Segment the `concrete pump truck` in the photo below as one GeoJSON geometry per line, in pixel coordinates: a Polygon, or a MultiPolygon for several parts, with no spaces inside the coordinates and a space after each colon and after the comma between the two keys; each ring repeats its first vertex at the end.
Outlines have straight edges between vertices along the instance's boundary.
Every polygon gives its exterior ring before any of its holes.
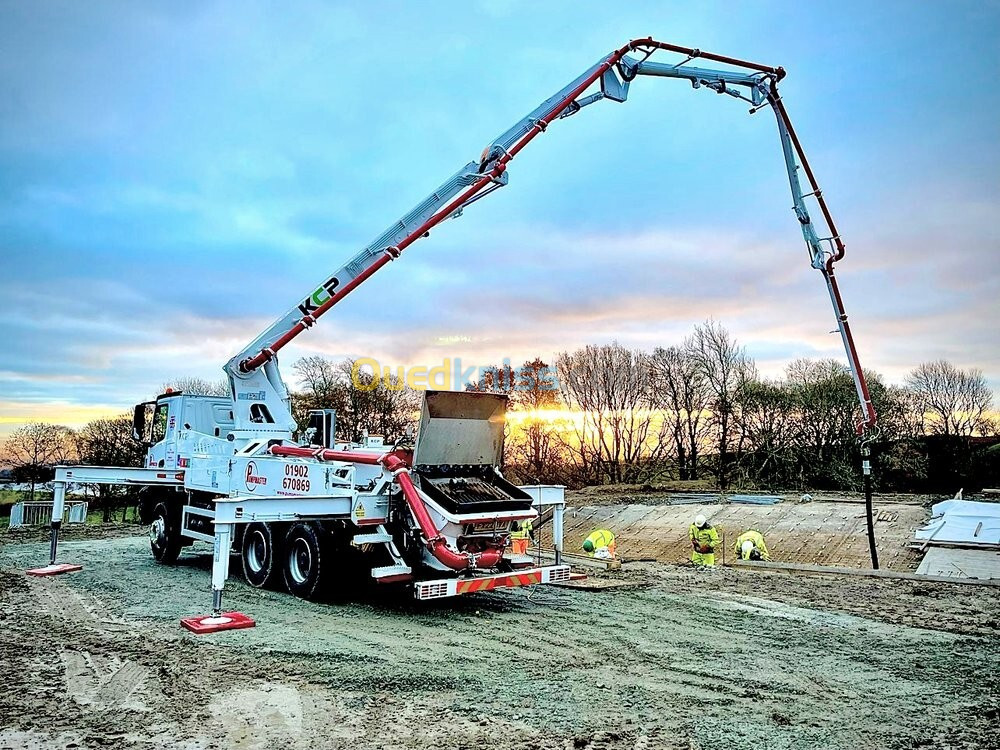
{"type": "Polygon", "coordinates": [[[166,393],[135,408],[135,437],[149,446],[143,468],[62,466],[56,470],[49,565],[34,572],[45,575],[79,568],[55,563],[67,483],[129,485],[137,488],[154,558],[173,563],[183,546],[198,540],[214,544],[212,615],[182,619],[188,629],[199,632],[251,626],[254,620],[239,612],[223,612],[222,596],[232,553],[238,554],[246,581],[253,586],[281,585],[299,597],[312,597],[327,579],[340,580],[351,575],[408,586],[418,599],[568,580],[570,569],[561,563],[562,501],[552,501],[555,565],[539,565],[528,556],[512,554],[507,540],[518,522],[534,518],[546,502],[503,479],[501,468],[505,397],[488,393],[425,392],[415,440],[338,442],[334,414],[317,410],[301,432],[291,414],[289,395],[278,369],[278,353],[357,287],[444,221],[460,216],[467,206],[508,184],[508,165],[524,147],[554,124],[599,101],[625,102],[631,83],[640,76],[681,79],[695,88],[747,103],[751,114],[767,108],[774,114],[797,221],[805,241],[809,261],[825,282],[860,404],[859,436],[875,428],[876,416],[833,270],[845,254],[844,244],[777,90],[785,70],[647,38],[633,40],[602,58],[486,146],[479,158],[470,162],[324,280],[225,364],[231,394],[219,397],[166,393]],[[821,225],[812,219],[806,202],[819,206],[821,225]],[[668,63],[650,59],[664,53],[681,57],[668,63]],[[701,68],[700,60],[723,67],[701,68]]]}

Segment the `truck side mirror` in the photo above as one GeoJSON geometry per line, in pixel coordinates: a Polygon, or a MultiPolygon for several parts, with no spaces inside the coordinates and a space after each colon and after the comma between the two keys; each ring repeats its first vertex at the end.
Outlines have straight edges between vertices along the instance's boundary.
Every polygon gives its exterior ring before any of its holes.
{"type": "Polygon", "coordinates": [[[146,414],[148,407],[154,402],[145,402],[138,404],[134,407],[132,429],[132,435],[133,439],[143,445],[148,446],[150,444],[147,438],[146,419],[146,414]]]}

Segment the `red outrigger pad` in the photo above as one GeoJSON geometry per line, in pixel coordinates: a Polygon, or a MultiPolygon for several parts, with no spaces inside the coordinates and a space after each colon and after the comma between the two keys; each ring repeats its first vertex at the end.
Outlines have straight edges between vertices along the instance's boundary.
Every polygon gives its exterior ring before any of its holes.
{"type": "Polygon", "coordinates": [[[183,627],[195,634],[206,634],[219,631],[250,628],[255,626],[255,621],[249,616],[239,612],[226,612],[217,616],[205,615],[183,618],[179,621],[183,627]]]}
{"type": "Polygon", "coordinates": [[[60,563],[62,564],[54,564],[39,568],[25,570],[28,575],[40,577],[57,575],[67,573],[81,571],[84,566],[77,564],[60,563]]]}

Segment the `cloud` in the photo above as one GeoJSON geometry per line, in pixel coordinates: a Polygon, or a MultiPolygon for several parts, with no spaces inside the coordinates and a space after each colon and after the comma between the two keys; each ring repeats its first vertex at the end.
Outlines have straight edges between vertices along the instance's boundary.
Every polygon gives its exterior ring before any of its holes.
{"type": "MultiPolygon", "coordinates": [[[[997,387],[1000,363],[993,322],[1000,293],[996,124],[1000,103],[987,66],[1000,13],[849,3],[850,8],[659,10],[586,4],[570,17],[561,8],[531,8],[491,1],[476,6],[341,8],[315,1],[280,8],[260,2],[77,7],[73,4],[14,6],[0,32],[0,174],[0,334],[0,399],[59,410],[96,403],[123,410],[177,375],[215,379],[228,358],[518,118],[628,36],[670,27],[678,41],[787,66],[784,96],[849,248],[838,272],[864,364],[898,383],[915,364],[941,356],[984,369],[997,387]],[[920,44],[932,28],[943,58],[965,71],[959,84],[944,66],[925,66],[920,44]],[[822,55],[794,29],[819,26],[835,56],[822,55]],[[875,83],[865,54],[875,47],[888,51],[875,83]],[[730,23],[708,22],[724,12],[730,23]]],[[[476,365],[541,356],[613,339],[647,349],[680,341],[696,323],[712,317],[729,327],[768,375],[796,356],[843,357],[822,278],[807,265],[770,112],[749,117],[743,104],[671,80],[636,80],[626,105],[603,102],[553,126],[510,164],[510,185],[437,229],[355,292],[282,354],[285,370],[301,354],[372,356],[393,364],[433,364],[447,355],[476,365]]]]}

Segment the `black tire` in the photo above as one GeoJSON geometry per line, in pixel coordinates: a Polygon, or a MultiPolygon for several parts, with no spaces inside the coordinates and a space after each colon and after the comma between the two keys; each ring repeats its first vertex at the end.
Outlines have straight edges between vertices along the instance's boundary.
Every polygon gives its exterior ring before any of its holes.
{"type": "Polygon", "coordinates": [[[148,526],[154,519],[154,511],[158,503],[166,501],[165,494],[166,496],[165,488],[154,486],[145,486],[140,488],[138,492],[139,514],[139,519],[142,524],[148,526]]]}
{"type": "Polygon", "coordinates": [[[172,511],[165,502],[159,502],[154,506],[149,531],[151,552],[156,561],[162,564],[173,564],[179,556],[183,541],[180,532],[180,520],[179,515],[176,511],[172,511]]]}
{"type": "Polygon", "coordinates": [[[274,527],[270,524],[262,523],[250,523],[245,529],[240,547],[240,555],[244,577],[249,584],[257,588],[272,587],[280,580],[280,552],[274,527]]]}
{"type": "Polygon", "coordinates": [[[281,558],[283,578],[288,591],[299,598],[308,599],[312,598],[319,588],[323,575],[326,547],[317,528],[311,523],[295,523],[288,531],[284,539],[281,558]]]}

